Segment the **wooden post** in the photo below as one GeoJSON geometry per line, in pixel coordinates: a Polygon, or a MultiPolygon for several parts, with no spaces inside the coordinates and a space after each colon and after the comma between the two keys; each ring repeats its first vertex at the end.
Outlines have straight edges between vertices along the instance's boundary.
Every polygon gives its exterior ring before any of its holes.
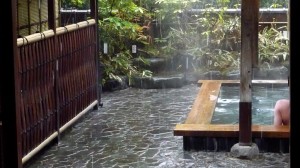
{"type": "Polygon", "coordinates": [[[290,120],[291,118],[290,125],[290,138],[289,142],[290,146],[289,152],[290,150],[290,167],[294,167],[292,166],[295,165],[299,164],[298,158],[296,157],[298,154],[298,150],[297,146],[299,141],[300,140],[298,135],[299,131],[297,126],[299,121],[298,114],[297,112],[299,107],[297,104],[299,103],[298,98],[299,100],[299,95],[297,91],[300,83],[300,81],[295,79],[299,77],[297,73],[299,64],[298,59],[297,57],[300,55],[299,44],[298,42],[299,40],[298,36],[296,36],[299,31],[300,27],[299,20],[299,10],[297,6],[299,2],[298,2],[294,0],[290,0],[289,3],[289,35],[290,57],[290,76],[289,80],[290,98],[290,120]],[[292,146],[296,147],[297,148],[293,148],[292,146]],[[291,72],[294,71],[294,73],[291,72]]]}
{"type": "MultiPolygon", "coordinates": [[[[47,1],[48,5],[48,29],[52,29],[54,32],[54,38],[56,47],[55,48],[54,56],[57,57],[58,52],[60,52],[60,45],[57,40],[56,31],[56,26],[57,28],[56,21],[56,0],[49,0],[47,1]]],[[[56,141],[59,142],[60,140],[60,114],[59,107],[58,88],[58,61],[56,58],[55,67],[54,83],[55,95],[55,100],[56,118],[56,130],[58,134],[56,141]]]]}
{"type": "Polygon", "coordinates": [[[99,41],[100,39],[98,27],[98,0],[90,0],[90,2],[91,14],[90,14],[92,18],[94,18],[96,22],[95,26],[96,36],[96,46],[95,57],[97,73],[96,79],[97,85],[97,99],[98,101],[97,106],[93,109],[98,109],[99,106],[103,106],[101,104],[101,89],[102,91],[101,83],[101,79],[100,74],[101,74],[100,70],[101,70],[99,66],[100,66],[99,53],[99,41]]]}
{"type": "Polygon", "coordinates": [[[241,15],[241,53],[240,76],[240,93],[239,116],[239,146],[250,146],[252,143],[252,130],[251,132],[252,118],[252,76],[253,60],[256,60],[258,55],[258,20],[259,4],[259,0],[242,0],[241,15]]]}
{"type": "Polygon", "coordinates": [[[52,29],[55,33],[56,29],[56,13],[55,4],[55,0],[48,0],[48,29],[52,29]]]}
{"type": "Polygon", "coordinates": [[[20,115],[20,86],[20,82],[18,66],[20,62],[17,52],[17,41],[16,12],[17,4],[16,0],[9,1],[3,1],[2,5],[5,10],[0,10],[0,14],[4,20],[2,20],[5,25],[2,25],[0,29],[0,38],[3,43],[0,46],[0,76],[1,80],[0,85],[0,95],[2,103],[1,106],[2,120],[2,124],[3,134],[1,135],[3,139],[3,154],[2,163],[0,163],[0,166],[6,168],[22,168],[21,134],[20,115]]]}
{"type": "Polygon", "coordinates": [[[98,18],[98,1],[96,0],[90,0],[90,8],[91,12],[90,13],[92,19],[93,17],[96,21],[97,22],[96,18],[97,20],[98,18]]]}

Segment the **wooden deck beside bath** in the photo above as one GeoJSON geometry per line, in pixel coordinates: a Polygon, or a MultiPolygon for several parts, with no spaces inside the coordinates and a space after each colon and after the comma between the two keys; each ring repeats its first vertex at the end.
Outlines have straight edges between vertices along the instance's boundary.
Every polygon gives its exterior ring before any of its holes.
{"type": "MultiPolygon", "coordinates": [[[[183,144],[185,150],[195,149],[206,150],[230,150],[231,146],[238,142],[239,134],[239,124],[211,124],[211,122],[220,91],[222,84],[239,84],[239,80],[200,80],[199,83],[201,86],[191,109],[184,123],[176,125],[173,131],[174,136],[183,136],[183,144]]],[[[270,152],[288,152],[288,145],[290,134],[290,130],[289,126],[260,125],[252,125],[252,137],[254,142],[259,146],[260,150],[264,150],[270,152]]],[[[253,80],[252,84],[287,84],[287,80],[253,80]]]]}

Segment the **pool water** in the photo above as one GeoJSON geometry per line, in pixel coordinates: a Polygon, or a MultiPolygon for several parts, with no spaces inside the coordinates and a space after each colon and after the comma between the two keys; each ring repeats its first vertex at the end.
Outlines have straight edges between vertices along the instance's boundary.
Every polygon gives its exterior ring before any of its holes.
{"type": "MultiPolygon", "coordinates": [[[[282,99],[284,98],[289,99],[289,88],[285,86],[265,85],[266,86],[261,85],[255,86],[254,84],[252,91],[252,124],[269,125],[273,124],[273,111],[275,104],[278,99],[282,99]]],[[[211,123],[214,124],[237,124],[239,119],[239,102],[240,98],[239,91],[240,88],[237,86],[222,86],[211,123]]]]}

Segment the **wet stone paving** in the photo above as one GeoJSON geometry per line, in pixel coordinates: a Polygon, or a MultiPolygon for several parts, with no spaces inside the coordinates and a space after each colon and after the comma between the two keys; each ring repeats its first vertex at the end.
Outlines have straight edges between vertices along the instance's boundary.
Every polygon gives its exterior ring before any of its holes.
{"type": "Polygon", "coordinates": [[[157,89],[147,89],[129,88],[112,92],[108,92],[102,93],[102,99],[103,107],[89,112],[66,131],[62,135],[59,142],[48,147],[30,160],[23,166],[26,168],[228,168],[246,168],[251,167],[280,168],[289,167],[290,157],[289,153],[260,153],[256,159],[250,160],[231,157],[230,152],[196,151],[184,151],[182,136],[173,136],[173,129],[177,123],[183,123],[192,106],[193,102],[196,97],[199,87],[195,84],[190,84],[179,88],[157,89]]]}

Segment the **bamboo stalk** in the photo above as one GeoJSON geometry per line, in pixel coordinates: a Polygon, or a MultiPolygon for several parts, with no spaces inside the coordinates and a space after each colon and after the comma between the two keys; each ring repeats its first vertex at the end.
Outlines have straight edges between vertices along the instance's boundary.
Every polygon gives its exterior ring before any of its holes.
{"type": "MultiPolygon", "coordinates": [[[[52,30],[48,30],[41,33],[36,33],[26,36],[22,38],[18,38],[17,41],[17,45],[18,47],[22,46],[39,41],[46,38],[50,38],[50,37],[54,36],[54,31],[52,30]]],[[[96,23],[94,19],[90,19],[90,20],[79,22],[75,24],[68,25],[64,27],[60,27],[56,29],[56,32],[59,36],[59,34],[63,34],[72,31],[92,25],[96,23]]]]}

